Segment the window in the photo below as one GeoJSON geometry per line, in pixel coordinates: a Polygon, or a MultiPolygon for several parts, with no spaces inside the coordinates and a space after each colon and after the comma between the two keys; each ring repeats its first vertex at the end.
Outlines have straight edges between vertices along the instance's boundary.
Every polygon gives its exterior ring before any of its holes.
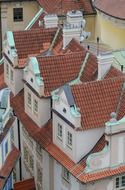
{"type": "Polygon", "coordinates": [[[26,147],[24,145],[24,159],[27,163],[28,161],[28,151],[26,147]]]}
{"type": "Polygon", "coordinates": [[[13,11],[13,21],[16,22],[23,21],[23,8],[14,8],[13,11]]]}
{"type": "Polygon", "coordinates": [[[32,94],[28,93],[28,104],[31,108],[31,95],[32,94]]]}
{"type": "Polygon", "coordinates": [[[8,153],[8,140],[5,144],[5,157],[8,153]]]}
{"type": "Polygon", "coordinates": [[[63,178],[68,182],[70,182],[70,175],[69,171],[65,168],[63,168],[63,178]]]}
{"type": "Polygon", "coordinates": [[[41,166],[37,167],[37,180],[40,185],[42,185],[42,168],[39,167],[41,166]]]}
{"type": "Polygon", "coordinates": [[[13,80],[13,71],[11,69],[11,76],[10,74],[11,80],[12,82],[13,80]]]}
{"type": "Polygon", "coordinates": [[[120,176],[116,178],[116,183],[115,186],[116,184],[116,189],[123,188],[121,187],[125,187],[125,176],[120,176]]]}
{"type": "Polygon", "coordinates": [[[37,113],[38,113],[38,101],[36,100],[34,100],[34,112],[37,113]]]}
{"type": "Polygon", "coordinates": [[[68,131],[67,144],[69,147],[72,147],[72,134],[68,131]]]}
{"type": "Polygon", "coordinates": [[[62,139],[62,124],[61,126],[58,122],[58,130],[57,135],[59,139],[62,139]]]}
{"type": "Polygon", "coordinates": [[[7,63],[6,68],[6,74],[8,78],[9,75],[9,67],[7,63]]]}

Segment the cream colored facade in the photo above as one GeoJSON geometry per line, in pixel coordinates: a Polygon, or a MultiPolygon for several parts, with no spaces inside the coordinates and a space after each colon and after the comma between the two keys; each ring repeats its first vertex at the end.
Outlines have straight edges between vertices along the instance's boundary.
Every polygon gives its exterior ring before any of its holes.
{"type": "Polygon", "coordinates": [[[96,21],[95,34],[95,38],[96,40],[97,36],[100,38],[100,42],[107,44],[113,49],[115,50],[117,49],[124,48],[125,46],[125,21],[120,19],[114,18],[103,13],[99,11],[97,11],[96,21]]]}
{"type": "Polygon", "coordinates": [[[39,10],[39,6],[37,2],[35,1],[24,1],[16,2],[12,1],[14,2],[2,2],[1,5],[1,19],[2,35],[2,41],[4,38],[5,32],[10,30],[12,31],[21,30],[25,29],[28,24],[34,16],[38,11],[39,10]],[[14,15],[13,10],[15,8],[23,8],[23,19],[22,21],[18,21],[14,22],[13,13],[14,15]]]}

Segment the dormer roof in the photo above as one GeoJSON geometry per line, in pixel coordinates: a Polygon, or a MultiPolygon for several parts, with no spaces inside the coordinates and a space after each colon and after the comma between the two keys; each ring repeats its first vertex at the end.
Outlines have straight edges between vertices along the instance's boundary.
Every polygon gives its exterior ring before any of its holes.
{"type": "Polygon", "coordinates": [[[94,2],[96,8],[102,12],[110,16],[123,20],[125,19],[125,13],[124,9],[125,5],[125,1],[123,0],[118,0],[120,1],[114,0],[109,0],[111,1],[107,0],[95,0],[95,4],[94,2]]]}
{"type": "MultiPolygon", "coordinates": [[[[109,120],[110,118],[110,113],[115,112],[119,112],[122,105],[121,103],[119,106],[119,102],[121,98],[122,91],[124,91],[123,86],[125,79],[125,77],[115,77],[117,78],[106,79],[108,80],[96,81],[82,84],[78,85],[71,86],[71,90],[75,101],[76,106],[80,109],[81,118],[81,122],[82,128],[79,130],[85,130],[95,128],[104,127],[105,122],[109,120]],[[120,107],[118,111],[118,106],[120,107]]],[[[122,117],[125,113],[125,112],[122,108],[122,117]]]]}

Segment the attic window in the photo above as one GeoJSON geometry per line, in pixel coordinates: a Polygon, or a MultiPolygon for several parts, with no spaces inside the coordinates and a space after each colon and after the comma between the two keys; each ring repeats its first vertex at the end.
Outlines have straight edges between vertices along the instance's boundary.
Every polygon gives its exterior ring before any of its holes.
{"type": "Polygon", "coordinates": [[[30,81],[33,82],[33,78],[31,78],[30,81]]]}
{"type": "Polygon", "coordinates": [[[63,107],[63,112],[66,113],[66,109],[64,108],[63,107]]]}

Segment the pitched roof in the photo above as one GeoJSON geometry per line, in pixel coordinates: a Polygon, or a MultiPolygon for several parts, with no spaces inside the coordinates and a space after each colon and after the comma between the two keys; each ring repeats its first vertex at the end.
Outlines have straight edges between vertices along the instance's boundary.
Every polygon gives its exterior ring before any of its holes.
{"type": "Polygon", "coordinates": [[[27,57],[31,55],[32,56],[38,55],[42,51],[45,49],[46,50],[44,46],[48,44],[48,48],[50,44],[51,43],[57,29],[55,28],[48,29],[38,28],[38,29],[22,31],[17,31],[13,32],[13,33],[15,44],[16,47],[19,60],[18,67],[24,67],[27,57]]]}
{"type": "Polygon", "coordinates": [[[3,133],[0,133],[0,143],[1,143],[8,132],[10,128],[11,128],[13,123],[15,119],[14,117],[11,117],[8,121],[3,130],[3,133]]]}
{"type": "Polygon", "coordinates": [[[99,81],[91,82],[78,85],[71,86],[71,88],[75,101],[76,105],[80,108],[81,117],[81,121],[82,129],[80,130],[86,130],[92,128],[94,128],[103,127],[106,121],[108,121],[110,119],[110,115],[112,112],[116,112],[117,108],[120,98],[123,85],[124,81],[125,81],[125,77],[116,77],[110,79],[99,81]]]}
{"type": "Polygon", "coordinates": [[[113,17],[121,19],[125,19],[125,13],[124,9],[125,5],[125,1],[123,0],[118,0],[120,1],[114,0],[109,0],[111,1],[107,0],[95,0],[95,4],[94,2],[96,8],[101,11],[108,15],[112,16],[113,17]]]}
{"type": "Polygon", "coordinates": [[[17,151],[16,147],[13,147],[12,150],[7,157],[5,162],[3,166],[0,170],[0,175],[5,177],[5,180],[1,179],[0,180],[0,189],[2,189],[5,184],[5,183],[7,179],[11,173],[13,169],[14,168],[16,163],[19,158],[20,154],[18,150],[17,151]]]}
{"type": "Polygon", "coordinates": [[[34,178],[29,178],[31,179],[22,180],[24,181],[16,182],[14,185],[14,190],[36,190],[34,178]]]}
{"type": "Polygon", "coordinates": [[[43,7],[46,12],[50,14],[51,13],[55,13],[59,15],[65,15],[68,11],[75,10],[81,10],[85,13],[83,14],[89,14],[94,13],[94,11],[91,0],[81,0],[77,1],[69,0],[38,0],[38,1],[42,8],[43,7]]]}

